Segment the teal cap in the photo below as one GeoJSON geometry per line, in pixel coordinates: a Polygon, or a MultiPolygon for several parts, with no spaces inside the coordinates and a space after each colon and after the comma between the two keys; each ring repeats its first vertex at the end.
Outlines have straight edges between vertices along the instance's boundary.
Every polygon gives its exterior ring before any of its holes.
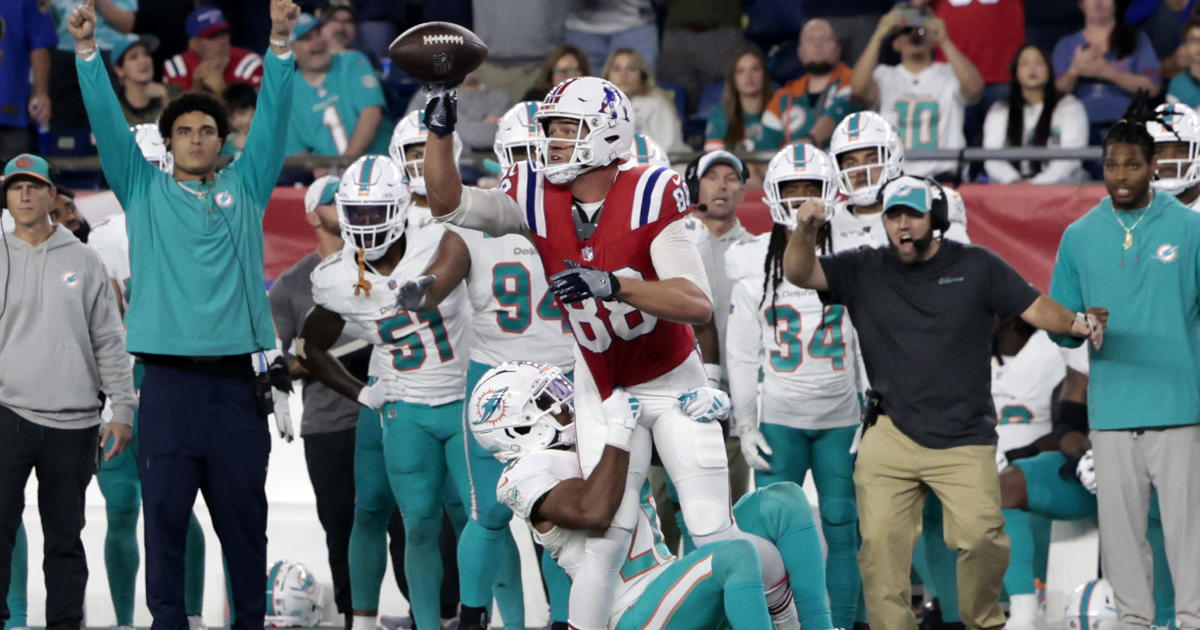
{"type": "MultiPolygon", "coordinates": [[[[6,192],[8,184],[23,178],[36,179],[52,187],[54,186],[50,173],[49,163],[42,157],[27,153],[23,153],[11,159],[5,166],[3,179],[0,183],[0,187],[6,192]]],[[[1,199],[0,205],[4,205],[1,199]]]]}

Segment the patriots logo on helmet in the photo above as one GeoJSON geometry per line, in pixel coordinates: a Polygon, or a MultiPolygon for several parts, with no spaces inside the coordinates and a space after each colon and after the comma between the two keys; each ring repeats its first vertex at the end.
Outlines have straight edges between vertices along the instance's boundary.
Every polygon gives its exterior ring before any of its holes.
{"type": "Polygon", "coordinates": [[[609,118],[614,119],[623,114],[624,120],[629,120],[628,111],[620,112],[616,111],[620,108],[621,99],[616,87],[606,82],[603,86],[604,96],[599,109],[599,113],[604,114],[608,114],[609,118]]]}
{"type": "Polygon", "coordinates": [[[507,408],[506,395],[509,388],[504,386],[503,388],[489,392],[484,395],[479,403],[481,407],[479,418],[474,424],[490,424],[498,421],[504,417],[507,408]]]}

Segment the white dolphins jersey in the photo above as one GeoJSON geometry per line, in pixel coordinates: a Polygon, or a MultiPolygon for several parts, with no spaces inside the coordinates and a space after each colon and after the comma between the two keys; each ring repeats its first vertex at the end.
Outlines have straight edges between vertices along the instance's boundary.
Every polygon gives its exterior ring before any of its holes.
{"type": "MultiPolygon", "coordinates": [[[[510,462],[503,471],[497,485],[497,499],[528,523],[536,541],[545,547],[563,570],[573,579],[584,560],[587,533],[556,526],[544,533],[539,533],[530,521],[531,513],[542,497],[562,481],[583,477],[576,451],[546,450],[530,453],[510,462]]],[[[668,568],[676,559],[665,546],[658,522],[658,516],[647,486],[643,486],[637,522],[625,560],[620,570],[621,581],[618,585],[609,619],[609,628],[615,628],[623,613],[634,606],[654,579],[668,568]]],[[[677,589],[684,594],[691,589],[677,589]]]]}
{"type": "MultiPolygon", "coordinates": [[[[873,246],[888,246],[888,238],[882,221],[883,213],[865,214],[858,214],[850,210],[850,202],[844,201],[838,203],[830,221],[835,252],[856,248],[863,244],[860,239],[866,239],[873,246]]],[[[945,235],[948,239],[967,244],[971,242],[968,235],[965,205],[960,192],[944,186],[948,201],[950,226],[945,235]]]]}
{"type": "Polygon", "coordinates": [[[1028,445],[1052,430],[1053,391],[1066,376],[1068,367],[1086,374],[1088,357],[1086,345],[1071,349],[1060,347],[1051,340],[1046,332],[1038,330],[1014,357],[1003,357],[1003,364],[993,357],[992,364],[992,393],[997,415],[998,453],[1028,445]]]}
{"type": "MultiPolygon", "coordinates": [[[[881,64],[876,66],[873,75],[879,90],[878,111],[896,128],[906,149],[952,149],[966,146],[963,124],[966,103],[962,95],[961,86],[953,69],[948,63],[936,62],[915,74],[901,64],[893,66],[881,64]]],[[[939,161],[914,161],[905,165],[910,174],[926,176],[954,170],[958,166],[954,160],[939,161]]]]}
{"type": "Polygon", "coordinates": [[[781,277],[773,303],[769,295],[764,301],[764,261],[768,250],[769,234],[744,239],[730,248],[726,257],[726,271],[734,284],[729,322],[725,340],[733,411],[739,422],[755,417],[757,375],[762,374],[761,422],[803,429],[826,429],[856,425],[859,421],[859,404],[857,394],[857,336],[842,305],[823,305],[816,291],[797,287],[781,277]]]}
{"type": "Polygon", "coordinates": [[[108,217],[90,232],[88,245],[99,254],[107,276],[116,281],[121,289],[122,309],[128,309],[131,286],[131,275],[129,259],[129,245],[124,212],[119,212],[108,217]]]}
{"type": "Polygon", "coordinates": [[[359,275],[354,249],[348,247],[319,264],[311,274],[314,303],[342,316],[345,322],[345,333],[374,345],[368,374],[379,376],[391,371],[400,376],[407,389],[402,401],[437,406],[464,398],[469,316],[469,309],[465,288],[460,284],[437,308],[419,312],[399,310],[396,305],[396,290],[400,283],[420,275],[429,263],[445,231],[440,225],[419,226],[411,222],[405,233],[407,242],[405,254],[391,274],[385,277],[367,268],[363,276],[373,287],[369,296],[353,292],[359,275]]]}
{"type": "Polygon", "coordinates": [[[574,368],[574,337],[556,298],[549,290],[541,260],[533,244],[517,233],[494,237],[477,230],[457,229],[456,233],[463,238],[470,253],[471,263],[467,286],[473,313],[472,361],[493,367],[507,360],[521,360],[552,364],[568,372],[574,368]]]}

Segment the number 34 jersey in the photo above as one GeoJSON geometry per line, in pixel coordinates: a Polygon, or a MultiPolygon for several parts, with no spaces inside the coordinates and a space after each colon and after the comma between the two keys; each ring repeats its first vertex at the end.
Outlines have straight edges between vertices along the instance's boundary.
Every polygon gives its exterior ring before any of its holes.
{"type": "Polygon", "coordinates": [[[572,370],[574,362],[573,339],[563,310],[555,297],[549,290],[542,264],[532,243],[521,235],[512,234],[495,237],[476,230],[455,228],[455,232],[462,237],[470,252],[471,264],[467,286],[473,313],[471,360],[485,365],[494,366],[508,360],[520,360],[552,364],[566,371],[572,370]]]}
{"type": "Polygon", "coordinates": [[[461,284],[436,308],[423,311],[399,310],[396,304],[397,289],[404,281],[419,276],[429,263],[446,229],[439,225],[417,227],[411,220],[405,232],[406,253],[389,276],[383,276],[367,268],[363,276],[371,285],[370,295],[354,293],[359,274],[355,251],[348,247],[318,265],[311,275],[315,303],[342,316],[345,323],[344,333],[373,345],[369,374],[379,376],[390,370],[399,375],[407,388],[402,401],[436,406],[464,398],[469,309],[465,289],[461,284]]]}
{"type": "Polygon", "coordinates": [[[857,336],[841,305],[823,305],[815,291],[798,287],[781,278],[775,290],[774,302],[769,294],[764,300],[764,266],[769,235],[759,235],[731,246],[726,256],[726,273],[734,283],[726,338],[727,366],[734,412],[739,423],[750,420],[756,413],[757,374],[762,373],[761,422],[801,429],[827,429],[855,425],[859,420],[856,368],[857,336]]]}

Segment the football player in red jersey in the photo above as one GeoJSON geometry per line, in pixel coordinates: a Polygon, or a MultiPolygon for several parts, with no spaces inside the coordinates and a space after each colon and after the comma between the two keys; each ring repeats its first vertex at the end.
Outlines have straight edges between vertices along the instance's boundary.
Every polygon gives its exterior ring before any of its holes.
{"type": "Polygon", "coordinates": [[[696,424],[688,413],[726,404],[705,391],[706,378],[690,325],[709,322],[713,306],[700,257],[680,222],[690,205],[681,177],[667,168],[640,166],[627,159],[635,128],[631,102],[613,83],[594,77],[578,77],[562,82],[548,93],[534,118],[540,132],[533,159],[511,165],[495,190],[463,187],[453,160],[452,133],[456,115],[454,92],[434,87],[426,112],[426,124],[432,133],[426,145],[425,174],[431,211],[441,221],[494,234],[519,233],[526,235],[538,250],[553,290],[562,302],[577,341],[575,379],[579,454],[584,473],[590,475],[606,443],[601,403],[619,386],[643,401],[642,429],[635,438],[625,498],[611,528],[588,542],[589,568],[575,577],[570,604],[570,624],[581,630],[603,629],[636,519],[638,500],[653,443],[678,490],[685,522],[697,545],[724,538],[750,537],[762,555],[769,602],[784,627],[798,627],[789,587],[779,554],[767,541],[740,532],[732,519],[726,457],[721,429],[716,423],[696,424]]]}

